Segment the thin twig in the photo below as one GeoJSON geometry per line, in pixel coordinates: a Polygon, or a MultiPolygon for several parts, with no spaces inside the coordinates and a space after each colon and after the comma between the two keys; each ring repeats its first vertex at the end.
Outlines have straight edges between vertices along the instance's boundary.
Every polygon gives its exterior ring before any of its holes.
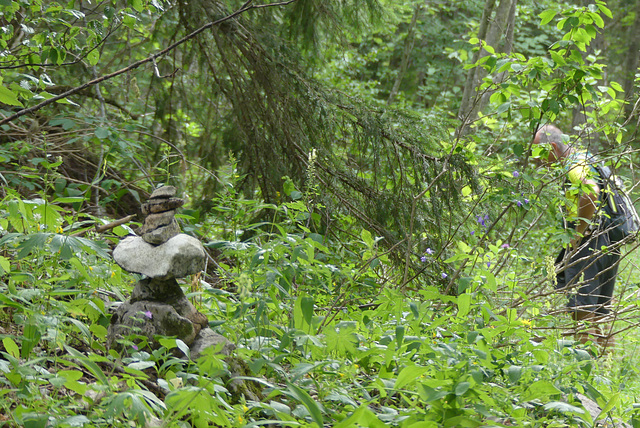
{"type": "Polygon", "coordinates": [[[417,201],[421,198],[428,192],[444,173],[448,171],[447,167],[446,162],[442,170],[432,181],[427,188],[426,188],[416,196],[413,198],[411,210],[410,225],[406,240],[407,240],[407,244],[405,264],[404,274],[402,283],[401,288],[403,288],[407,283],[408,274],[412,240],[411,238],[413,233],[416,207],[417,201]]]}
{"type": "MultiPolygon", "coordinates": [[[[102,233],[108,230],[112,229],[128,222],[132,220],[136,216],[135,215],[130,215],[120,219],[114,221],[107,224],[101,225],[96,224],[94,228],[97,233],[102,233]]],[[[85,229],[72,234],[71,236],[77,237],[85,235],[89,229],[85,229]]]]}

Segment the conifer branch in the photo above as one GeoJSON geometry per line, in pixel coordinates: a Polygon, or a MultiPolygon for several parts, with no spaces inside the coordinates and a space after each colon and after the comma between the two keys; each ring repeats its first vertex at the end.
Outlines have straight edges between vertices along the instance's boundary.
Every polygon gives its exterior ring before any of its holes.
{"type": "Polygon", "coordinates": [[[162,56],[208,29],[234,18],[243,13],[253,9],[259,9],[269,7],[284,6],[292,3],[298,0],[288,0],[283,2],[257,5],[252,5],[252,0],[248,0],[241,8],[227,16],[206,24],[164,49],[115,72],[107,74],[73,88],[63,93],[48,99],[36,105],[19,111],[12,115],[0,120],[0,126],[27,114],[35,112],[48,105],[84,90],[84,89],[113,78],[137,68],[144,64],[155,61],[157,58],[162,56]]]}

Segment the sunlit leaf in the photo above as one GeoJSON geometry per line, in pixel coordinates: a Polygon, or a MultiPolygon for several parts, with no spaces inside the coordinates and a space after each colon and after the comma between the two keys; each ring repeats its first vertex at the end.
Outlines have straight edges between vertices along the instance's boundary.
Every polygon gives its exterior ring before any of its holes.
{"type": "Polygon", "coordinates": [[[14,106],[25,107],[18,99],[16,94],[12,91],[4,86],[0,85],[0,102],[5,104],[14,106]]]}

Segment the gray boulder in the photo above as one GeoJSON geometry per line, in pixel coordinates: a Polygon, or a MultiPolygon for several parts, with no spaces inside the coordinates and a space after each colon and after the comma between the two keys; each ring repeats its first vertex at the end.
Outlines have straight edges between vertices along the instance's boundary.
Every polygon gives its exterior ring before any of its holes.
{"type": "Polygon", "coordinates": [[[199,312],[186,297],[180,286],[175,279],[148,279],[140,280],[136,285],[129,301],[118,306],[111,319],[111,323],[108,330],[108,346],[118,348],[118,340],[131,334],[143,335],[149,338],[149,344],[152,349],[156,349],[158,345],[153,338],[157,335],[177,337],[188,345],[192,344],[202,329],[208,327],[208,321],[205,315],[199,312]]]}
{"type": "Polygon", "coordinates": [[[230,356],[236,346],[223,336],[216,333],[211,328],[202,328],[190,346],[191,359],[195,361],[199,358],[204,350],[211,347],[215,349],[220,348],[218,352],[226,356],[230,356]]]}
{"type": "Polygon", "coordinates": [[[178,234],[161,245],[155,246],[147,242],[139,236],[130,236],[120,242],[113,252],[113,258],[120,267],[129,272],[141,274],[151,278],[182,278],[202,271],[205,266],[205,251],[200,241],[186,234],[178,234]]]}
{"type": "Polygon", "coordinates": [[[172,306],[158,302],[140,301],[135,303],[126,303],[120,306],[112,317],[107,336],[107,346],[111,349],[120,349],[119,340],[130,335],[139,335],[148,337],[150,349],[156,349],[160,346],[155,341],[155,335],[172,336],[179,338],[188,345],[192,343],[200,330],[201,326],[195,324],[185,317],[179,314],[172,306]]]}

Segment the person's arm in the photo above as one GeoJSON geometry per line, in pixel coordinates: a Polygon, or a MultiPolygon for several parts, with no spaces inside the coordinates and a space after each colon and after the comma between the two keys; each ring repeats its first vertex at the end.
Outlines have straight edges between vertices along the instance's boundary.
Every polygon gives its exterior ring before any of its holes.
{"type": "Polygon", "coordinates": [[[578,222],[576,226],[576,235],[571,242],[571,248],[576,248],[581,239],[584,235],[593,219],[597,209],[597,202],[599,198],[600,189],[597,183],[591,179],[583,179],[582,182],[584,187],[591,190],[581,191],[578,203],[578,210],[577,214],[578,218],[578,222]]]}

